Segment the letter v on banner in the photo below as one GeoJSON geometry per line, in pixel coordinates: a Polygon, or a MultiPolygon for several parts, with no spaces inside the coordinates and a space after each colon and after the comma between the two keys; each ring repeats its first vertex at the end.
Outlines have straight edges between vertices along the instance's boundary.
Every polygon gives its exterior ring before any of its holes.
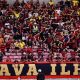
{"type": "Polygon", "coordinates": [[[17,76],[21,74],[22,70],[23,70],[24,64],[12,64],[13,67],[15,72],[15,76],[16,74],[17,76]],[[18,68],[19,65],[20,68],[18,68]]]}

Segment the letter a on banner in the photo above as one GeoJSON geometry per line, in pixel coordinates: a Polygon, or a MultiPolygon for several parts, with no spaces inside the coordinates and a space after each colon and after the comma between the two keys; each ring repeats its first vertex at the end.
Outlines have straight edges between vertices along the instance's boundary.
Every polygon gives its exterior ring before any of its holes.
{"type": "Polygon", "coordinates": [[[0,75],[3,76],[3,75],[10,76],[9,70],[8,69],[7,64],[0,64],[0,75]]]}

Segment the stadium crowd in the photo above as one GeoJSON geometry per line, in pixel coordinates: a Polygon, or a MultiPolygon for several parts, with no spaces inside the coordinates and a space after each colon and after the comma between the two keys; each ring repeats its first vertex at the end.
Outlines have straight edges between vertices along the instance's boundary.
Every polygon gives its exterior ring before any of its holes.
{"type": "Polygon", "coordinates": [[[41,5],[39,2],[39,0],[38,0],[35,2],[32,0],[25,3],[24,0],[21,3],[17,0],[16,1],[13,5],[9,5],[6,0],[0,0],[0,62],[10,62],[8,61],[15,62],[19,61],[28,62],[34,62],[32,61],[40,62],[44,61],[45,62],[56,62],[75,61],[79,62],[80,60],[80,8],[79,4],[80,4],[78,0],[73,0],[59,1],[56,5],[55,2],[51,0],[50,0],[46,5],[44,1],[41,5]]]}

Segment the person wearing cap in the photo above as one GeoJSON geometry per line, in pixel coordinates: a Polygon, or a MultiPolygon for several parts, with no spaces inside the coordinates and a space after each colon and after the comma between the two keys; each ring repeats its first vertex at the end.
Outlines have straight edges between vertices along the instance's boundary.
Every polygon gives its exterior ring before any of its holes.
{"type": "Polygon", "coordinates": [[[43,74],[41,69],[38,70],[37,80],[45,80],[45,77],[44,72],[43,74]]]}

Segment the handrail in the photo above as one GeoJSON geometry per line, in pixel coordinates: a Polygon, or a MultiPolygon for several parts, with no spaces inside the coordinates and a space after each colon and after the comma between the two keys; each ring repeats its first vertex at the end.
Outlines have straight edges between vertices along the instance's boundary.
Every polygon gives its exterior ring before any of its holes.
{"type": "MultiPolygon", "coordinates": [[[[0,79],[17,79],[19,77],[23,79],[36,79],[37,76],[0,76],[0,79]]],[[[80,78],[80,76],[76,75],[64,75],[58,76],[59,75],[50,76],[52,75],[48,76],[45,76],[46,79],[57,78],[78,78],[76,79],[80,78]]]]}
{"type": "Polygon", "coordinates": [[[0,62],[0,64],[80,64],[80,62],[0,62]]]}

